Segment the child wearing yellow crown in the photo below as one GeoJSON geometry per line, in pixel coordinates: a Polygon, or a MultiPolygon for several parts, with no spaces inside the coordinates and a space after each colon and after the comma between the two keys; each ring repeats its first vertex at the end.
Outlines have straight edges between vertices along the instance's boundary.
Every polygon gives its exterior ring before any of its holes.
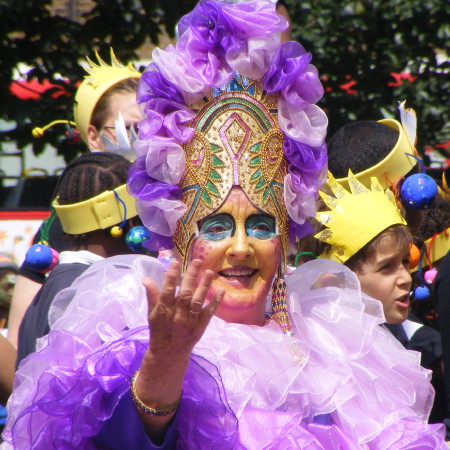
{"type": "Polygon", "coordinates": [[[371,178],[371,188],[369,189],[359,182],[350,171],[348,178],[350,192],[340,185],[330,173],[327,186],[331,189],[333,196],[320,191],[320,196],[330,210],[317,212],[316,219],[326,228],[313,236],[325,244],[319,252],[321,258],[331,259],[346,265],[358,275],[362,291],[374,298],[382,302],[387,323],[399,323],[404,321],[408,315],[411,278],[409,271],[409,260],[412,237],[389,189],[384,192],[376,177],[371,178]]]}
{"type": "Polygon", "coordinates": [[[440,398],[436,398],[430,416],[431,423],[442,422],[447,415],[442,406],[444,393],[441,366],[442,361],[441,340],[438,332],[431,327],[425,326],[413,317],[409,318],[411,281],[410,268],[410,250],[413,238],[390,190],[384,192],[377,178],[371,177],[371,189],[366,188],[350,171],[347,178],[350,191],[341,186],[330,173],[326,188],[331,191],[329,195],[324,192],[320,192],[321,199],[329,209],[318,212],[315,219],[325,228],[314,236],[320,243],[314,248],[304,247],[304,250],[317,251],[321,258],[331,259],[346,265],[357,274],[363,292],[382,303],[387,327],[407,349],[416,350],[422,352],[422,366],[433,371],[433,384],[440,398]],[[433,344],[426,345],[425,340],[430,340],[433,344]]]}

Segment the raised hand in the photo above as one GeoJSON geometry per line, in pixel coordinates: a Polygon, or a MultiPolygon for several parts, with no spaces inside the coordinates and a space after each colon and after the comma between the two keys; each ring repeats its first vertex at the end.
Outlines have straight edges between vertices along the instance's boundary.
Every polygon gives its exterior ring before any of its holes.
{"type": "MultiPolygon", "coordinates": [[[[146,288],[149,307],[150,344],[142,362],[139,375],[135,382],[135,391],[141,401],[151,408],[162,409],[177,402],[181,394],[183,381],[189,358],[190,352],[203,334],[212,316],[223,298],[224,291],[220,290],[205,304],[206,296],[214,276],[214,272],[207,270],[200,275],[201,269],[201,260],[194,260],[189,263],[178,290],[177,287],[181,278],[181,264],[177,262],[172,262],[167,271],[160,292],[154,281],[144,278],[143,283],[146,288]]],[[[140,414],[151,438],[156,442],[161,440],[172,415],[160,417],[140,414]]]]}
{"type": "Polygon", "coordinates": [[[221,301],[223,293],[219,293],[205,305],[206,296],[214,275],[210,270],[205,271],[198,281],[201,265],[201,260],[193,260],[189,264],[181,282],[180,288],[177,293],[177,286],[181,276],[180,263],[176,262],[172,263],[166,273],[160,293],[152,280],[145,279],[144,284],[147,289],[147,296],[149,303],[149,323],[151,332],[150,351],[156,355],[162,352],[180,356],[184,353],[189,354],[193,347],[202,335],[211,318],[221,301]]]}

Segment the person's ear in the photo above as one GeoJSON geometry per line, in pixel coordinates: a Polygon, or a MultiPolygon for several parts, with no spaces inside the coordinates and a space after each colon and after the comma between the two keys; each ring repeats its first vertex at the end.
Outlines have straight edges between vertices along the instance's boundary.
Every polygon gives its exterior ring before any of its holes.
{"type": "Polygon", "coordinates": [[[88,127],[87,131],[88,145],[90,149],[99,150],[104,150],[104,145],[101,138],[100,133],[94,125],[90,124],[88,127]]]}

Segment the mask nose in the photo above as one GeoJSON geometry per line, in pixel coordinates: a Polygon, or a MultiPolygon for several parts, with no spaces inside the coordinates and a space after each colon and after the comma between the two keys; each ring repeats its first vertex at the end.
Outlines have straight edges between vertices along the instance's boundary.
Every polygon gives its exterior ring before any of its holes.
{"type": "Polygon", "coordinates": [[[228,255],[233,257],[239,260],[244,260],[250,258],[253,254],[253,250],[250,244],[249,237],[243,227],[238,227],[236,230],[234,235],[231,239],[231,244],[228,250],[228,255]]]}

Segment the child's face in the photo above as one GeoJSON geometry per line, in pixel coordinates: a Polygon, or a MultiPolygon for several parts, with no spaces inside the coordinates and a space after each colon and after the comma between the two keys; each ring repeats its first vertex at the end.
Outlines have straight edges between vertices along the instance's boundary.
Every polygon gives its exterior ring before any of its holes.
{"type": "Polygon", "coordinates": [[[411,285],[411,278],[409,270],[409,245],[404,248],[400,248],[399,244],[390,236],[380,236],[376,251],[360,268],[355,270],[361,284],[361,288],[363,292],[380,301],[383,305],[384,312],[387,323],[392,324],[400,323],[406,320],[410,305],[409,301],[409,297],[411,285]]]}

